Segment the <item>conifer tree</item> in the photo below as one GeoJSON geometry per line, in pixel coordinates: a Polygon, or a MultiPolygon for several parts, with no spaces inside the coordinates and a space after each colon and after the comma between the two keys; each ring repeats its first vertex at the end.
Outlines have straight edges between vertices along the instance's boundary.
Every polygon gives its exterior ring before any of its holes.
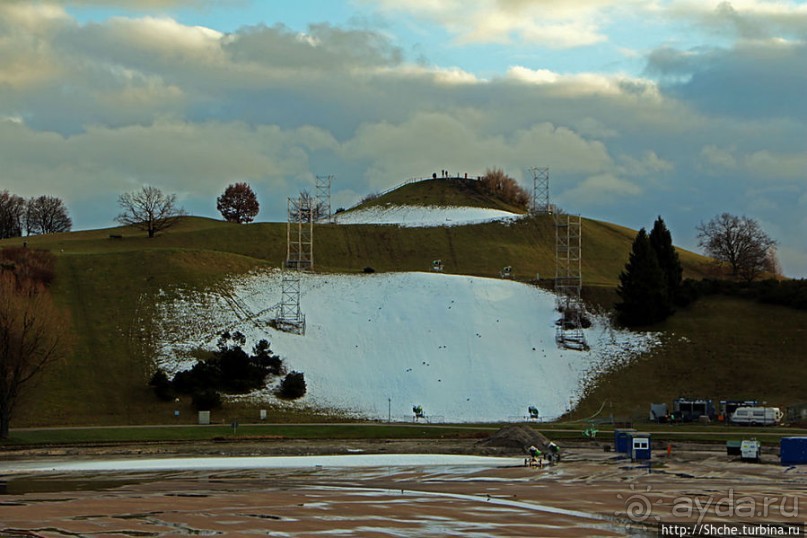
{"type": "Polygon", "coordinates": [[[666,279],[644,227],[638,233],[633,243],[629,260],[619,277],[620,283],[617,289],[617,293],[622,302],[615,304],[619,320],[622,324],[631,327],[651,324],[663,320],[671,314],[671,305],[668,297],[666,279]]]}
{"type": "Polygon", "coordinates": [[[679,296],[682,280],[683,269],[677,252],[672,241],[671,235],[660,215],[655,222],[650,234],[649,239],[652,247],[656,254],[660,266],[665,276],[668,298],[670,305],[675,304],[679,296]]]}

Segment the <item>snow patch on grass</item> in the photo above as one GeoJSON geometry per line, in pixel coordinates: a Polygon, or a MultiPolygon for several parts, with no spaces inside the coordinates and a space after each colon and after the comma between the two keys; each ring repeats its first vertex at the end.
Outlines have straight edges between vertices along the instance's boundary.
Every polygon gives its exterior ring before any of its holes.
{"type": "MultiPolygon", "coordinates": [[[[161,304],[158,326],[158,362],[169,374],[194,364],[193,350],[213,348],[222,330],[239,330],[247,336],[249,346],[264,338],[270,341],[273,351],[282,357],[289,370],[304,371],[309,393],[295,405],[327,408],[377,419],[412,419],[411,406],[420,404],[432,422],[493,422],[523,419],[530,405],[537,406],[543,418],[556,418],[578,399],[586,382],[601,369],[644,353],[659,344],[659,334],[613,330],[605,318],[594,316],[592,327],[585,331],[591,350],[583,352],[559,349],[555,342],[554,294],[515,281],[432,273],[400,273],[357,275],[333,274],[307,274],[303,276],[301,304],[308,324],[304,337],[277,331],[268,326],[281,295],[280,271],[269,271],[234,279],[223,293],[175,293],[161,304]]],[[[255,396],[271,398],[270,390],[255,396]]]]}
{"type": "Polygon", "coordinates": [[[410,206],[387,205],[389,206],[378,206],[337,214],[335,220],[337,224],[387,224],[405,227],[431,227],[475,224],[498,221],[511,222],[525,217],[525,215],[489,208],[466,207],[410,206]]]}

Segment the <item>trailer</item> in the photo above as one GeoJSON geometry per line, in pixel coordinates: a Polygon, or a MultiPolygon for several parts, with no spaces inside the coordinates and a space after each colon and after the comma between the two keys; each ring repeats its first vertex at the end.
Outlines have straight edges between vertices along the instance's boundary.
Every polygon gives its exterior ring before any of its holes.
{"type": "Polygon", "coordinates": [[[741,425],[746,425],[769,426],[776,425],[780,423],[783,417],[783,414],[778,407],[738,407],[730,418],[731,423],[741,425]]]}

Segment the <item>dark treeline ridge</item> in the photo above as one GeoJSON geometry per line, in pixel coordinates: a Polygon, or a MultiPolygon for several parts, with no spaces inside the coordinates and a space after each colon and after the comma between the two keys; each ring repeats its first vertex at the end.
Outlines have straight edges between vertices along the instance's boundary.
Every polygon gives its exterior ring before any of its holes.
{"type": "Polygon", "coordinates": [[[693,300],[701,296],[714,295],[725,295],[739,297],[763,303],[784,306],[800,310],[807,310],[807,280],[803,279],[789,280],[782,280],[770,279],[754,282],[735,281],[716,279],[708,279],[698,280],[686,279],[684,283],[685,293],[693,300]]]}

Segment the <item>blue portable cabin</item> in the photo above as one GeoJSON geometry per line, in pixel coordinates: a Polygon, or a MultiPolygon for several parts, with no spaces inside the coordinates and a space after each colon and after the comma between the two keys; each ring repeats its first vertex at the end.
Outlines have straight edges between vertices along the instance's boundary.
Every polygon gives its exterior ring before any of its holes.
{"type": "Polygon", "coordinates": [[[652,455],[651,446],[651,434],[646,432],[632,432],[629,437],[630,445],[630,455],[632,461],[650,460],[652,455]]]}
{"type": "Polygon", "coordinates": [[[780,461],[782,465],[792,465],[807,464],[807,437],[783,437],[780,441],[780,461]]]}
{"type": "Polygon", "coordinates": [[[614,449],[616,453],[629,454],[631,450],[630,435],[637,430],[631,428],[618,428],[614,430],[614,449]]]}

